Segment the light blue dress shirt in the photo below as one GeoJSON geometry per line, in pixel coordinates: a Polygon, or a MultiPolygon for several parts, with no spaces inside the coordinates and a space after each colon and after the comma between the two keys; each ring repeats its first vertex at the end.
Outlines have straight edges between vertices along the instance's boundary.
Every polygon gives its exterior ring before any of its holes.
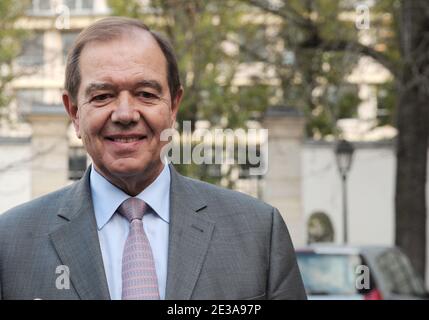
{"type": "MultiPolygon", "coordinates": [[[[129,231],[129,221],[115,211],[122,202],[131,197],[120,189],[112,184],[100,174],[99,174],[92,165],[90,176],[90,184],[95,215],[96,219],[101,250],[111,299],[116,300],[121,300],[122,284],[122,256],[124,247],[129,231]]],[[[163,170],[153,183],[151,184],[135,197],[143,200],[150,206],[149,210],[144,217],[144,229],[151,246],[154,258],[160,296],[161,299],[165,299],[168,253],[169,219],[170,175],[170,168],[165,164],[163,170]]]]}

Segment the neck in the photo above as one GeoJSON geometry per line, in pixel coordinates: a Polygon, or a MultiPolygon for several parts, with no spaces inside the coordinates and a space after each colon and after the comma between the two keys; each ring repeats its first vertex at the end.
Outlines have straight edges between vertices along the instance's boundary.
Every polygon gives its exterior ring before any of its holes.
{"type": "Polygon", "coordinates": [[[162,162],[159,167],[153,168],[148,168],[144,171],[136,174],[122,175],[116,175],[104,172],[97,167],[93,164],[94,169],[107,180],[114,185],[129,195],[134,197],[140,193],[156,180],[164,168],[164,164],[162,162]]]}

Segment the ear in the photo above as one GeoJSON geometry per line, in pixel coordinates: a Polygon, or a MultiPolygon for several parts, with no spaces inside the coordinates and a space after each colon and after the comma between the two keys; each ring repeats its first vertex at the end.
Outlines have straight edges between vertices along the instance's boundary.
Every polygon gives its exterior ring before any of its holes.
{"type": "Polygon", "coordinates": [[[79,122],[79,114],[77,104],[74,103],[72,98],[68,92],[64,90],[62,97],[63,103],[67,113],[68,113],[69,117],[73,124],[75,129],[76,134],[78,138],[81,138],[79,122]]]}
{"type": "Polygon", "coordinates": [[[172,112],[171,127],[173,127],[175,123],[180,104],[183,96],[184,90],[182,86],[181,86],[178,91],[175,98],[173,99],[171,108],[172,112]]]}

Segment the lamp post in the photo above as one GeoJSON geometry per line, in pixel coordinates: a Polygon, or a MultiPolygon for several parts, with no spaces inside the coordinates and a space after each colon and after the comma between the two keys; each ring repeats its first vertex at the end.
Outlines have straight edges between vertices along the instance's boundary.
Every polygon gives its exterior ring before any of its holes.
{"type": "Polygon", "coordinates": [[[353,158],[354,148],[352,144],[345,140],[340,140],[337,144],[335,149],[335,153],[337,165],[342,181],[343,210],[343,241],[346,245],[348,241],[348,225],[347,220],[348,216],[347,209],[347,177],[351,167],[353,158]]]}

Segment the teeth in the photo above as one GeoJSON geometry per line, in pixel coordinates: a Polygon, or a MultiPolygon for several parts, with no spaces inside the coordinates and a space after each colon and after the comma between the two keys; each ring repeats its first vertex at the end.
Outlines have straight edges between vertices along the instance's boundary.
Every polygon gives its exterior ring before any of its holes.
{"type": "Polygon", "coordinates": [[[123,143],[127,143],[134,142],[140,140],[139,138],[114,138],[113,141],[123,143]]]}

